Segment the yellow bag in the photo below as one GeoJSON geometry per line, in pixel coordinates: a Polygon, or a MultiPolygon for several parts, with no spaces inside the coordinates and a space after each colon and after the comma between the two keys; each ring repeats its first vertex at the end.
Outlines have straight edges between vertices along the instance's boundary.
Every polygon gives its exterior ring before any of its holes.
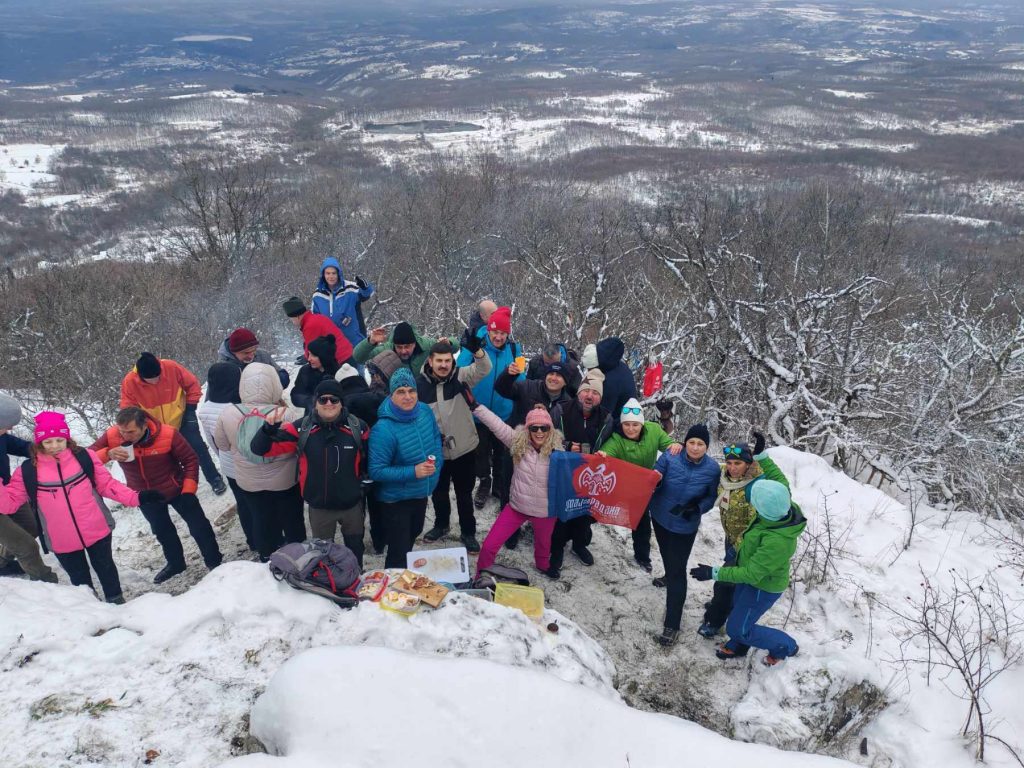
{"type": "Polygon", "coordinates": [[[542,618],[544,610],[544,591],[539,588],[508,583],[497,583],[494,602],[509,607],[519,609],[530,618],[537,620],[542,618]]]}

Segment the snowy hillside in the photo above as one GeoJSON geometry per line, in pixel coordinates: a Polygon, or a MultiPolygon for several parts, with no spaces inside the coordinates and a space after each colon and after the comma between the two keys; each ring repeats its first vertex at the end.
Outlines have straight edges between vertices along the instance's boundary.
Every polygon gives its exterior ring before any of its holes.
{"type": "MultiPolygon", "coordinates": [[[[900,661],[928,657],[926,640],[892,612],[917,615],[925,581],[945,593],[960,579],[988,577],[986,595],[1004,595],[1009,631],[985,619],[980,629],[991,672],[1006,659],[1019,662],[1020,571],[1005,533],[968,514],[945,515],[919,506],[911,547],[903,549],[911,519],[907,507],[829,468],[821,458],[779,447],[771,453],[795,485],[795,496],[812,522],[794,566],[795,585],[767,617],[797,637],[801,655],[773,669],[764,668],[757,652],[744,661],[719,662],[712,644],[694,634],[711,587],[691,583],[680,644],[666,652],[650,641],[660,622],[664,596],[633,563],[626,530],[598,527],[592,549],[598,564],[586,569],[569,554],[560,583],[542,582],[557,635],[504,608],[465,597],[406,621],[366,604],[348,613],[274,582],[264,565],[230,562],[208,575],[196,562],[193,542],[183,535],[193,564],[186,575],[161,586],[177,595],[151,592],[150,575],[161,563],[158,549],[135,510],[119,510],[114,548],[130,603],[120,608],[99,603],[85,590],[3,579],[0,585],[0,662],[5,694],[0,700],[0,761],[4,766],[141,765],[148,749],[161,752],[155,764],[209,767],[262,747],[287,759],[252,755],[230,765],[321,765],[340,756],[356,765],[443,765],[478,764],[486,748],[488,765],[561,765],[677,765],[680,755],[700,756],[695,764],[832,764],[830,760],[729,741],[697,725],[656,712],[680,715],[731,737],[783,749],[833,754],[868,766],[973,766],[973,740],[959,736],[969,709],[961,679],[941,668],[900,661]],[[405,711],[431,713],[400,725],[411,751],[393,738],[405,711]],[[348,709],[332,715],[328,701],[348,709]]],[[[990,733],[1015,745],[1024,726],[1016,695],[1024,676],[1017,664],[985,688],[983,708],[990,733]]],[[[202,497],[228,558],[238,557],[239,531],[224,499],[202,497]]],[[[705,518],[690,562],[717,563],[722,539],[715,512],[705,518]]],[[[985,762],[999,767],[1016,764],[1004,746],[990,740],[985,762]]],[[[498,558],[534,573],[527,544],[498,558]]],[[[496,511],[492,503],[482,515],[485,530],[496,511]]],[[[977,616],[962,615],[970,636],[977,616]]],[[[371,554],[367,567],[379,566],[383,558],[371,554]]]]}

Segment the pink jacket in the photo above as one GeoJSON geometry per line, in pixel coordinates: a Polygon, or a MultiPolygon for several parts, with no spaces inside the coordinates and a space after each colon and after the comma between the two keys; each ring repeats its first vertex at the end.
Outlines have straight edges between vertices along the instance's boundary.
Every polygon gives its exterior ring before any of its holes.
{"type": "MultiPolygon", "coordinates": [[[[93,544],[111,533],[111,522],[99,499],[99,495],[128,506],[139,506],[138,494],[113,478],[91,449],[87,452],[92,460],[96,487],[95,491],[70,448],[53,457],[42,454],[38,455],[37,473],[38,491],[36,500],[46,535],[55,554],[79,551],[93,544]]],[[[20,465],[13,475],[9,486],[0,487],[0,513],[12,514],[29,500],[20,465]]]]}
{"type": "MultiPolygon", "coordinates": [[[[511,482],[509,503],[514,510],[524,515],[543,518],[548,516],[548,480],[550,457],[542,457],[540,453],[531,448],[527,450],[520,462],[515,464],[511,482]]],[[[481,422],[506,446],[510,446],[518,430],[525,430],[525,425],[514,429],[508,425],[484,406],[480,405],[474,411],[474,416],[481,422]]]]}

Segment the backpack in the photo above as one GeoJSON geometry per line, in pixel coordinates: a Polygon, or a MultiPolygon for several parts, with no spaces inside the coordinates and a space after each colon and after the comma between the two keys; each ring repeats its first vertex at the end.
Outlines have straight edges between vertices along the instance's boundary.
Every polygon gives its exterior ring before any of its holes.
{"type": "MultiPolygon", "coordinates": [[[[363,442],[362,435],[364,424],[358,417],[347,411],[347,425],[351,431],[356,450],[360,458],[360,481],[366,484],[368,480],[367,473],[368,462],[363,442]]],[[[312,413],[304,417],[299,427],[296,455],[302,456],[312,428],[312,413]]],[[[297,477],[299,471],[297,467],[297,477]]]]}
{"type": "Polygon", "coordinates": [[[325,539],[309,539],[304,542],[286,544],[270,555],[269,564],[271,572],[277,580],[287,582],[291,587],[328,598],[341,607],[350,608],[359,603],[356,593],[361,571],[355,556],[347,547],[325,539]]]}
{"type": "MultiPolygon", "coordinates": [[[[47,554],[49,552],[44,533],[45,529],[41,520],[36,499],[38,491],[37,467],[30,460],[22,463],[21,468],[23,483],[35,518],[43,553],[47,554]]],[[[77,447],[72,450],[73,455],[79,464],[81,469],[92,485],[94,492],[98,495],[95,477],[95,469],[91,458],[85,448],[77,447]]],[[[99,505],[110,527],[112,531],[114,527],[113,517],[101,499],[99,505]]]]}
{"type": "Polygon", "coordinates": [[[262,456],[253,452],[251,448],[252,440],[266,422],[268,416],[276,409],[272,407],[265,413],[257,408],[247,411],[235,403],[235,408],[242,414],[243,418],[239,424],[236,440],[238,453],[247,461],[253,464],[266,464],[278,461],[291,459],[291,455],[269,456],[262,456]]]}
{"type": "Polygon", "coordinates": [[[476,589],[489,589],[493,591],[498,583],[510,583],[525,586],[529,586],[529,577],[522,569],[494,564],[488,568],[483,570],[473,582],[472,587],[476,589]]]}

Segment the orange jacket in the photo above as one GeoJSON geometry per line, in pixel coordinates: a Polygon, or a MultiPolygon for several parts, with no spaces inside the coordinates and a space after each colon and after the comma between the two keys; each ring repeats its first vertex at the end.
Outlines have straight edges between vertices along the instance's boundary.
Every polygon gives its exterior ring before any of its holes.
{"type": "MultiPolygon", "coordinates": [[[[150,489],[159,491],[166,499],[176,498],[180,494],[196,494],[199,466],[196,454],[177,430],[147,419],[147,432],[145,437],[135,445],[135,459],[130,462],[119,462],[129,488],[138,491],[150,489]]],[[[124,445],[116,425],[107,429],[90,447],[96,454],[99,461],[103,463],[110,461],[109,450],[124,445]]]]}
{"type": "Polygon", "coordinates": [[[197,405],[201,398],[201,387],[197,377],[177,362],[167,359],[160,359],[161,374],[156,384],[149,384],[140,377],[134,368],[122,379],[120,407],[137,406],[143,409],[157,422],[171,426],[177,429],[181,427],[186,405],[197,405]]]}

